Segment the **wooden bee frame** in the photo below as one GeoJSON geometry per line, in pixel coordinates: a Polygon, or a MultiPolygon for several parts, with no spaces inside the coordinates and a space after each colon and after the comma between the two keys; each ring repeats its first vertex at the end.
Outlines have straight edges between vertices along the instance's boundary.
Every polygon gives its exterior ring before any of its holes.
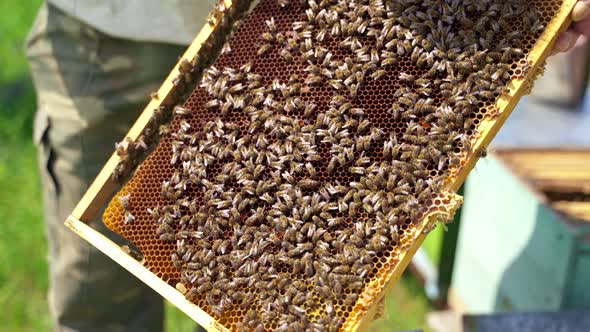
{"type": "MultiPolygon", "coordinates": [[[[128,255],[116,244],[89,226],[89,222],[96,218],[113,194],[119,188],[119,184],[112,180],[111,175],[121,158],[114,152],[83,197],[67,219],[65,225],[141,280],[209,331],[229,331],[200,308],[186,299],[181,293],[151,272],[139,262],[128,255]]],[[[479,128],[482,134],[474,146],[474,151],[480,151],[488,145],[502,126],[522,96],[528,93],[532,85],[532,81],[540,71],[542,65],[549,54],[559,33],[565,30],[570,22],[570,13],[577,0],[564,0],[560,9],[535,44],[528,57],[531,68],[524,77],[512,80],[509,85],[510,94],[501,96],[495,104],[500,114],[495,120],[483,120],[479,128]]],[[[425,238],[427,232],[435,226],[441,214],[430,214],[411,232],[410,247],[400,254],[398,260],[385,275],[387,282],[379,284],[371,281],[361,295],[361,299],[355,307],[366,313],[359,320],[348,319],[344,324],[342,330],[349,331],[365,331],[373,319],[381,299],[396,283],[425,238]]],[[[205,25],[161,86],[157,92],[159,98],[150,101],[126,135],[133,141],[138,138],[150,120],[153,110],[171,101],[175,87],[172,80],[179,74],[179,65],[184,59],[191,61],[198,53],[203,44],[218,26],[217,22],[205,25]]],[[[447,195],[446,214],[447,219],[461,203],[461,198],[453,194],[457,191],[480,157],[477,153],[471,155],[460,169],[458,175],[445,185],[447,195]]],[[[226,7],[231,7],[231,0],[224,0],[226,7]]]]}

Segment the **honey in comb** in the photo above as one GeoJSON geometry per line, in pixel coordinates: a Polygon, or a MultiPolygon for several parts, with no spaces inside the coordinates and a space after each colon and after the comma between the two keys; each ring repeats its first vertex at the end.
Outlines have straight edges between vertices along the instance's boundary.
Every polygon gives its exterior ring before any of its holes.
{"type": "MultiPolygon", "coordinates": [[[[246,81],[253,87],[237,87],[238,82],[230,82],[226,88],[239,91],[258,88],[253,82],[258,81],[275,95],[267,113],[254,109],[209,110],[205,106],[218,92],[198,86],[182,106],[193,111],[192,116],[176,116],[171,123],[171,132],[195,135],[193,145],[203,147],[207,142],[229,146],[225,133],[236,132],[230,139],[237,141],[251,129],[269,136],[267,142],[261,139],[255,152],[237,148],[223,152],[223,159],[207,161],[206,174],[193,183],[183,183],[179,199],[190,198],[180,205],[170,225],[175,235],[187,229],[194,232],[195,240],[161,241],[158,232],[160,227],[147,211],[172,205],[161,194],[163,181],[171,182],[182,169],[179,163],[171,164],[176,136],[165,137],[117,196],[129,195],[132,202],[129,212],[137,219],[125,225],[123,207],[114,199],[105,212],[104,220],[108,227],[132,241],[144,253],[145,267],[173,286],[180,282],[191,289],[187,297],[230,330],[281,329],[342,330],[361,318],[370,299],[368,285],[382,285],[409,242],[417,221],[432,211],[444,212],[452,197],[440,192],[441,184],[456,174],[471,152],[471,145],[478,138],[480,122],[496,117],[495,102],[509,80],[524,76],[528,68],[527,54],[542,31],[559,8],[560,2],[532,1],[528,10],[517,2],[503,2],[502,11],[491,9],[482,2],[463,2],[465,15],[455,21],[446,34],[471,28],[482,32],[505,29],[484,41],[491,46],[509,42],[512,47],[494,52],[474,51],[471,57],[461,58],[462,51],[448,47],[444,50],[428,44],[426,19],[435,6],[417,1],[388,2],[388,11],[400,13],[393,25],[400,26],[395,45],[381,45],[390,53],[378,54],[380,63],[387,57],[396,58],[382,69],[360,67],[355,70],[369,74],[350,80],[330,81],[358,64],[352,61],[349,69],[346,58],[367,56],[370,62],[377,40],[365,34],[373,30],[361,20],[378,13],[379,1],[363,2],[356,9],[334,2],[280,3],[263,0],[254,9],[229,43],[231,51],[223,53],[205,75],[203,83],[237,75],[248,76],[240,69],[247,65],[258,78],[246,81]],[[274,181],[277,187],[244,189],[243,181],[232,173],[229,180],[220,180],[231,160],[250,161],[253,168],[270,160],[254,161],[276,146],[302,162],[285,166],[288,174],[273,178],[271,166],[260,174],[266,183],[274,181]],[[242,275],[234,257],[242,250],[236,241],[245,238],[240,227],[245,224],[271,239],[255,258],[288,257],[265,265],[267,269],[255,278],[242,275]],[[293,132],[306,134],[306,125],[320,137],[313,148],[297,157],[285,143],[293,132]],[[196,215],[190,211],[192,201],[205,218],[218,213],[219,231],[211,233],[197,220],[194,227],[180,226],[182,217],[196,215]],[[328,244],[327,249],[313,251],[313,273],[306,273],[310,239],[298,240],[304,225],[306,234],[325,230],[317,240],[328,244]],[[279,184],[294,188],[294,197],[281,199],[283,204],[301,208],[296,212],[266,206],[264,202],[281,191],[279,184]],[[332,13],[348,11],[349,22],[322,34],[322,22],[333,19],[315,17],[322,11],[332,13]],[[415,146],[428,146],[449,132],[434,132],[451,121],[455,136],[436,146],[438,151],[413,151],[415,146]],[[233,222],[223,200],[243,192],[242,199],[231,203],[236,210],[247,199],[254,199],[233,222]],[[216,261],[211,273],[197,274],[183,262],[179,269],[172,261],[181,262],[179,251],[198,267],[216,261]],[[437,152],[446,155],[445,163],[430,162],[422,167],[409,170],[404,166],[417,159],[431,160],[437,152]],[[495,27],[493,19],[482,21],[483,13],[482,5],[488,15],[497,19],[503,11],[520,11],[495,27]],[[323,204],[312,217],[306,216],[305,208],[312,206],[313,193],[319,193],[323,204]],[[348,144],[336,144],[330,135],[344,137],[342,126],[355,128],[348,144]],[[423,196],[419,199],[396,202],[395,197],[383,208],[389,194],[423,196]],[[387,215],[378,210],[397,209],[387,227],[374,227],[387,215]],[[431,71],[436,62],[417,53],[420,47],[437,53],[437,70],[431,71]],[[383,162],[391,163],[385,176],[366,169],[383,162]],[[259,118],[276,116],[275,126],[252,126],[259,118]],[[481,87],[458,98],[457,86],[481,87]],[[395,169],[395,177],[414,179],[388,186],[388,180],[395,169]],[[236,284],[236,288],[209,286],[221,280],[236,284]],[[269,48],[257,54],[269,41],[261,36],[266,32],[274,33],[269,48]],[[285,218],[297,230],[296,235],[284,227],[285,218]],[[271,216],[274,210],[284,211],[284,218],[271,216]],[[352,237],[360,229],[366,233],[363,239],[352,237]],[[327,278],[320,274],[323,264],[328,264],[327,278]],[[355,38],[340,38],[348,29],[355,38]],[[316,58],[325,59],[330,52],[330,61],[325,65],[316,58]],[[280,110],[272,109],[274,101],[284,106],[280,110]],[[345,202],[347,192],[359,195],[345,202]],[[215,247],[215,259],[205,257],[215,247]],[[220,310],[218,302],[231,298],[220,310]],[[471,75],[480,60],[478,75],[471,75]],[[288,260],[290,256],[302,256],[295,262],[288,260]],[[370,266],[368,270],[354,261],[363,262],[370,266]],[[359,278],[348,277],[353,269],[359,278]],[[409,111],[416,113],[412,118],[403,113],[409,111]],[[458,118],[459,107],[466,113],[458,118]],[[308,20],[315,23],[297,27],[308,20]],[[303,39],[312,39],[310,48],[303,39]],[[279,132],[288,126],[291,133],[279,132]],[[222,184],[218,191],[209,188],[222,184]],[[440,87],[447,83],[449,92],[440,87]],[[411,25],[421,19],[422,25],[411,25]],[[305,168],[309,162],[314,171],[305,168]],[[404,112],[394,112],[403,106],[404,112]],[[299,83],[300,88],[290,92],[299,83]]],[[[458,8],[458,2],[434,2],[445,8],[458,8]]]]}

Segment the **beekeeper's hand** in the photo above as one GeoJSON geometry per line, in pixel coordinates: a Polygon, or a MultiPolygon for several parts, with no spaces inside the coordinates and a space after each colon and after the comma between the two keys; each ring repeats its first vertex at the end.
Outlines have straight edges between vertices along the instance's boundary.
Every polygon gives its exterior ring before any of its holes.
{"type": "Polygon", "coordinates": [[[590,0],[579,0],[575,5],[571,15],[572,21],[573,21],[568,30],[563,33],[559,36],[554,48],[554,53],[566,52],[576,45],[577,42],[583,42],[588,37],[590,37],[590,0]]]}

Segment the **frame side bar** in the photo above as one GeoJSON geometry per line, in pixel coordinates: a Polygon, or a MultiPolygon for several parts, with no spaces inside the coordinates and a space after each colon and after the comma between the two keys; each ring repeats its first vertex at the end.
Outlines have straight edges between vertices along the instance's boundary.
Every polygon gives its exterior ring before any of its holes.
{"type": "Polygon", "coordinates": [[[197,323],[211,332],[230,332],[203,310],[188,300],[176,289],[155,275],[139,262],[128,255],[116,244],[106,237],[85,223],[77,219],[73,216],[69,216],[65,223],[65,225],[77,234],[127,270],[177,307],[197,323]]]}

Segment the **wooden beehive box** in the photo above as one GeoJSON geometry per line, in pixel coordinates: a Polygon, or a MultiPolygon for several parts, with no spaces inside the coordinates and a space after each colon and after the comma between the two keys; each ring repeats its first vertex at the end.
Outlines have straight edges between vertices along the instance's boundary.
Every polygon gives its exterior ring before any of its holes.
{"type": "Polygon", "coordinates": [[[590,293],[586,285],[589,277],[590,195],[590,149],[503,149],[495,152],[494,156],[478,164],[477,171],[470,176],[465,185],[466,200],[461,213],[461,229],[458,241],[451,293],[449,301],[456,310],[473,313],[492,313],[506,311],[549,311],[587,308],[590,303],[590,293]],[[503,208],[491,210],[486,207],[491,204],[503,208]]]}
{"type": "MultiPolygon", "coordinates": [[[[451,177],[446,181],[434,202],[434,208],[423,214],[420,221],[405,228],[400,240],[404,244],[390,253],[378,266],[378,270],[370,281],[366,283],[358,300],[342,325],[342,330],[361,330],[366,328],[371,321],[377,309],[378,303],[393,286],[426,236],[427,232],[435,226],[437,221],[449,219],[461,202],[461,197],[454,195],[481,155],[481,151],[488,145],[509,115],[522,95],[529,92],[534,78],[540,73],[543,62],[549,53],[558,33],[566,28],[569,23],[569,14],[575,1],[571,0],[539,2],[542,8],[553,15],[538,38],[529,42],[530,48],[525,58],[513,64],[511,80],[508,85],[510,91],[496,99],[495,104],[489,105],[488,110],[493,110],[494,116],[483,116],[476,121],[475,131],[479,133],[476,140],[471,143],[472,147],[453,168],[451,177]]],[[[120,185],[110,177],[122,160],[114,153],[66,222],[67,226],[151,287],[201,325],[211,331],[227,331],[229,326],[235,327],[235,323],[222,316],[216,317],[186,299],[183,294],[149,269],[149,262],[140,263],[126,254],[116,245],[86,224],[97,216],[120,185]]],[[[179,100],[173,100],[179,97],[176,79],[179,75],[179,68],[183,60],[190,62],[198,55],[201,47],[207,40],[223,17],[224,11],[214,14],[210,23],[204,27],[157,92],[158,98],[152,99],[129,132],[127,137],[131,142],[135,142],[149,123],[154,111],[162,105],[173,105],[179,100]]],[[[122,213],[116,203],[112,203],[107,213],[113,214],[122,213]]],[[[226,1],[225,10],[232,9],[231,1],[226,1]]],[[[261,1],[266,6],[270,6],[268,1],[261,1]]]]}

